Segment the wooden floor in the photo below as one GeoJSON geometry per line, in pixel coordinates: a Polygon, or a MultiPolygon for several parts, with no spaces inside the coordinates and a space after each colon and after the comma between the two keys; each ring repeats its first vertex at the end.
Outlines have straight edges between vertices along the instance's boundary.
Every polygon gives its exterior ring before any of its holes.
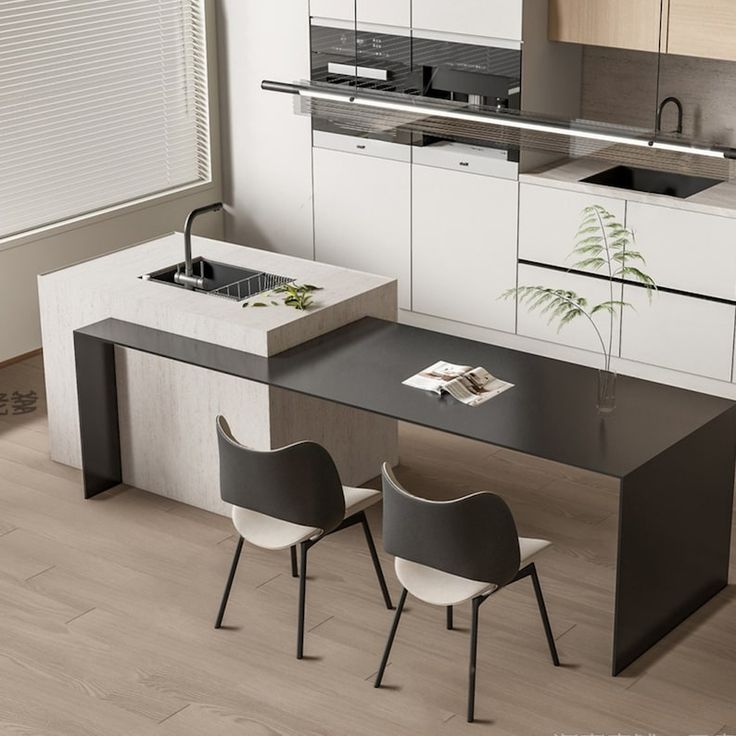
{"type": "MultiPolygon", "coordinates": [[[[447,497],[468,489],[494,489],[510,501],[522,533],[552,538],[555,548],[538,563],[563,667],[552,668],[528,580],[482,607],[476,713],[480,721],[470,727],[464,720],[467,668],[468,610],[456,612],[457,632],[444,630],[444,611],[410,600],[381,691],[371,686],[391,619],[382,602],[359,527],[322,541],[311,553],[305,661],[294,659],[297,583],[289,574],[288,554],[246,549],[226,617],[226,630],[211,628],[235,543],[230,521],[135,489],[122,489],[89,502],[81,501],[80,473],[48,460],[45,405],[32,414],[0,417],[0,734],[31,736],[133,736],[418,735],[476,733],[551,736],[555,734],[736,734],[736,588],[730,587],[617,679],[609,677],[613,549],[616,527],[616,493],[609,480],[495,448],[403,426],[401,479],[413,490],[435,497],[447,497]]],[[[0,394],[43,389],[40,357],[0,370],[0,394]]],[[[393,595],[399,590],[389,559],[382,555],[393,595]]],[[[372,513],[370,522],[380,538],[380,513],[372,513]]]]}

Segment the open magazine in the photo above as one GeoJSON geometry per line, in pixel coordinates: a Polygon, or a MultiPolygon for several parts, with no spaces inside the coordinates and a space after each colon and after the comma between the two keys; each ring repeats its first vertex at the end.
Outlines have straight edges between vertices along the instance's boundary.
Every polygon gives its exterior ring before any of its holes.
{"type": "Polygon", "coordinates": [[[460,402],[470,406],[477,406],[510,388],[514,385],[495,377],[482,367],[475,368],[439,361],[419,373],[403,381],[404,385],[433,392],[439,394],[448,393],[460,402]]]}

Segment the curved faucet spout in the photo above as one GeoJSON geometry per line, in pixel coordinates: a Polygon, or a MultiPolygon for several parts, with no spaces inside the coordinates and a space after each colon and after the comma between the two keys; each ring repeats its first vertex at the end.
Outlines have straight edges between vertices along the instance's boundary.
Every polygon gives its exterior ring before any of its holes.
{"type": "Polygon", "coordinates": [[[656,132],[661,132],[662,128],[662,120],[664,109],[667,105],[671,103],[676,105],[678,112],[678,119],[676,131],[677,134],[683,134],[683,122],[684,112],[682,102],[677,97],[669,96],[662,101],[658,107],[656,123],[656,132]]]}
{"type": "Polygon", "coordinates": [[[194,221],[198,216],[207,213],[220,211],[223,207],[222,202],[217,202],[194,209],[190,212],[186,219],[184,231],[184,254],[185,268],[184,273],[177,273],[174,278],[176,282],[189,289],[203,288],[204,282],[203,277],[195,277],[193,273],[191,238],[191,232],[194,221]]]}

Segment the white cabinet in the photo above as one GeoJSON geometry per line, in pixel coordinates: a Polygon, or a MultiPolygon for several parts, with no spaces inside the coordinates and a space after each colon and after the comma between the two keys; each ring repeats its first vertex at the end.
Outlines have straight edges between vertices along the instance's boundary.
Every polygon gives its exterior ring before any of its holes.
{"type": "Polygon", "coordinates": [[[413,169],[413,274],[413,310],[421,313],[489,328],[513,332],[515,327],[515,301],[498,299],[502,292],[516,285],[516,248],[518,185],[515,181],[427,166],[415,165],[413,169]]]}
{"type": "Polygon", "coordinates": [[[634,230],[636,241],[636,249],[642,253],[647,262],[647,271],[659,285],[692,293],[718,297],[730,300],[736,299],[736,219],[679,210],[671,208],[630,202],[628,206],[627,225],[634,230]]]}
{"type": "Polygon", "coordinates": [[[522,20],[523,2],[519,0],[413,0],[413,28],[418,31],[424,30],[452,34],[458,34],[518,41],[522,41],[522,20]]]}
{"type": "Polygon", "coordinates": [[[356,0],[311,0],[310,7],[310,14],[315,17],[329,18],[366,24],[376,24],[409,28],[411,21],[411,0],[357,0],[357,19],[356,15],[356,0]]]}
{"type": "Polygon", "coordinates": [[[574,262],[568,258],[575,245],[577,233],[582,220],[582,212],[586,206],[600,205],[612,213],[620,223],[624,224],[626,209],[626,201],[613,198],[523,183],[520,187],[519,234],[519,258],[543,264],[570,267],[574,262]]]}
{"type": "MultiPolygon", "coordinates": [[[[549,315],[541,314],[540,310],[531,311],[523,304],[518,305],[518,334],[551,342],[601,353],[601,368],[603,364],[602,346],[591,323],[582,315],[558,330],[559,322],[549,323],[549,315]]],[[[610,300],[610,286],[607,280],[539,267],[519,264],[518,281],[520,286],[539,286],[572,291],[585,298],[591,306],[610,300]]],[[[620,315],[614,318],[612,332],[610,318],[607,313],[600,312],[592,318],[600,332],[607,347],[612,334],[612,355],[619,355],[620,315]]],[[[614,285],[614,300],[620,300],[622,293],[622,286],[614,285]]]]}
{"type": "Polygon", "coordinates": [[[408,162],[375,157],[370,155],[317,148],[313,150],[315,256],[318,261],[399,279],[399,307],[409,309],[411,305],[411,167],[408,162]]]}
{"type": "Polygon", "coordinates": [[[650,304],[645,288],[627,285],[624,289],[624,299],[634,307],[625,311],[623,318],[621,356],[627,359],[726,381],[731,380],[732,367],[734,323],[736,312],[734,306],[713,301],[663,292],[653,294],[650,304]]]}

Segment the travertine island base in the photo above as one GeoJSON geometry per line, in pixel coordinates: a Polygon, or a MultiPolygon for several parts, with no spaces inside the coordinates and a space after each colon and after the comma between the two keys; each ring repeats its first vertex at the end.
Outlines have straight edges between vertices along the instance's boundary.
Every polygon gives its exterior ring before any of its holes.
{"type": "MultiPolygon", "coordinates": [[[[39,284],[51,456],[53,460],[78,468],[81,464],[73,337],[73,330],[109,317],[268,357],[368,315],[395,321],[397,312],[397,288],[394,280],[204,238],[193,238],[193,254],[231,265],[278,274],[319,286],[313,309],[303,312],[282,305],[244,308],[238,301],[139,278],[182,261],[183,235],[176,233],[38,277],[39,284]]],[[[124,483],[218,513],[230,513],[219,494],[215,415],[224,413],[239,439],[253,448],[269,449],[307,438],[323,443],[335,458],[345,484],[358,485],[377,475],[383,460],[397,461],[397,426],[394,420],[131,350],[116,349],[116,368],[124,483]]]]}

